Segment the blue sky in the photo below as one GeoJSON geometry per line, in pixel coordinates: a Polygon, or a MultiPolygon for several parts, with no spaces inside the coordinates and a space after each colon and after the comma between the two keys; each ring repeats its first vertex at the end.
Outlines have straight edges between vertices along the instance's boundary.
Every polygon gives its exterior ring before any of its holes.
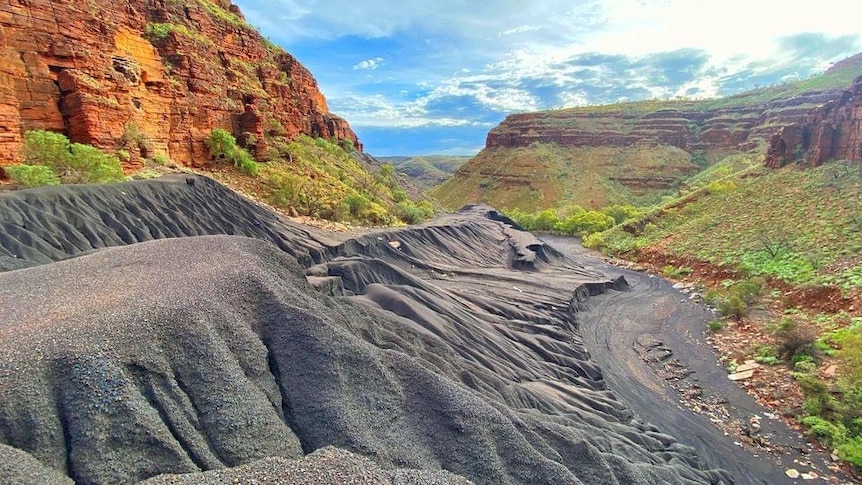
{"type": "Polygon", "coordinates": [[[862,0],[823,0],[800,7],[786,0],[423,0],[235,0],[250,23],[297,58],[313,72],[333,112],[347,118],[371,155],[474,154],[483,147],[486,133],[509,113],[652,98],[711,97],[801,78],[826,69],[833,62],[862,51],[862,0]]]}

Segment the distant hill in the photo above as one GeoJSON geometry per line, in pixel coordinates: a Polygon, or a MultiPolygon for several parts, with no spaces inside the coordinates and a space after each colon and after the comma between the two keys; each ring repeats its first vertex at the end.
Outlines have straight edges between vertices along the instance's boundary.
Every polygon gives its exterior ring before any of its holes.
{"type": "Polygon", "coordinates": [[[846,98],[852,94],[854,80],[862,76],[862,53],[836,64],[823,74],[806,80],[753,90],[736,96],[704,100],[654,100],[511,115],[488,133],[485,149],[469,163],[459,169],[453,178],[431,192],[449,209],[471,202],[486,202],[503,209],[516,207],[528,211],[572,203],[595,208],[614,203],[650,204],[673,192],[687,178],[731,154],[746,153],[765,158],[772,167],[802,160],[818,165],[830,159],[862,159],[858,129],[853,128],[855,114],[847,111],[846,98]]]}
{"type": "Polygon", "coordinates": [[[453,175],[456,170],[470,160],[471,156],[455,156],[429,155],[427,156],[402,156],[378,157],[379,162],[392,164],[398,172],[404,174],[420,187],[427,190],[445,181],[453,175]]]}

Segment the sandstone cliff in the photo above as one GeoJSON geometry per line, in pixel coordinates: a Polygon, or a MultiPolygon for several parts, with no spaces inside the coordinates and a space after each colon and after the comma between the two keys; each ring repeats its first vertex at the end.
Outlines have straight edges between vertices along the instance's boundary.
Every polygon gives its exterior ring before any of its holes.
{"type": "Polygon", "coordinates": [[[619,147],[667,145],[680,148],[697,156],[752,150],[768,142],[767,164],[774,166],[805,160],[817,165],[831,159],[862,160],[862,53],[835,65],[821,77],[799,83],[762,89],[727,98],[701,101],[684,100],[668,101],[651,101],[511,115],[487,135],[486,148],[503,147],[527,147],[537,142],[554,143],[561,146],[592,146],[619,147]]]}
{"type": "Polygon", "coordinates": [[[845,91],[819,108],[811,110],[801,123],[794,123],[784,126],[770,138],[765,162],[768,167],[777,168],[797,161],[801,156],[812,165],[817,166],[834,159],[841,159],[857,161],[862,160],[862,75],[849,90],[845,91]]]}
{"type": "Polygon", "coordinates": [[[213,128],[227,128],[259,156],[266,154],[265,134],[310,135],[346,140],[362,148],[346,121],[331,114],[312,74],[293,57],[276,47],[245,22],[240,10],[228,0],[87,0],[68,2],[41,0],[0,0],[0,165],[18,160],[23,132],[33,129],[46,129],[66,133],[73,142],[89,143],[107,150],[125,149],[131,156],[130,163],[161,152],[180,164],[198,166],[208,159],[203,140],[213,128]]]}
{"type": "Polygon", "coordinates": [[[672,103],[654,111],[641,111],[637,104],[606,112],[573,112],[563,111],[512,115],[487,135],[486,147],[525,147],[537,142],[549,142],[564,146],[597,146],[618,147],[670,145],[692,153],[724,153],[749,150],[769,139],[769,159],[780,165],[805,158],[818,165],[832,158],[857,160],[862,159],[860,125],[862,121],[862,81],[849,91],[807,93],[794,98],[773,100],[757,105],[714,109],[704,108],[694,103],[672,103]]]}
{"type": "Polygon", "coordinates": [[[447,182],[431,191],[446,207],[455,208],[469,202],[486,202],[502,209],[515,208],[530,211],[572,204],[595,208],[618,203],[653,204],[683,185],[687,178],[729,155],[743,153],[772,167],[799,162],[815,166],[833,159],[862,160],[862,53],[836,64],[824,74],[803,81],[753,90],[736,96],[706,100],[654,100],[510,115],[487,135],[486,147],[447,182]]]}

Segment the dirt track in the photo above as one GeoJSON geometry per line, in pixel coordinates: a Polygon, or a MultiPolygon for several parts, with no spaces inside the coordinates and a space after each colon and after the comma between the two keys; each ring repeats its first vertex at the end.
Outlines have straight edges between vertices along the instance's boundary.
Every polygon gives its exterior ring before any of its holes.
{"type": "Polygon", "coordinates": [[[718,364],[714,350],[705,342],[704,333],[707,323],[716,317],[703,304],[695,303],[660,276],[630,270],[609,265],[581,246],[575,238],[543,236],[543,240],[587,266],[613,275],[620,274],[628,281],[631,290],[600,295],[590,299],[590,311],[579,314],[580,331],[591,356],[599,365],[610,388],[640,417],[696,449],[708,466],[727,469],[737,477],[759,477],[754,483],[801,483],[787,477],[783,471],[791,467],[803,472],[814,470],[819,476],[832,475],[823,456],[814,453],[801,436],[778,419],[769,419],[770,411],[761,406],[739,386],[728,379],[726,370],[718,364]],[[759,416],[762,428],[757,437],[770,443],[772,452],[763,447],[744,446],[735,431],[744,433],[752,416],[759,416]],[[688,389],[699,387],[703,395],[689,400],[675,388],[688,389]],[[644,342],[649,342],[665,354],[652,356],[644,354],[644,342]],[[666,413],[666,406],[656,406],[656,398],[676,405],[679,413],[666,413]],[[700,412],[692,411],[685,401],[700,407],[700,412]]]}

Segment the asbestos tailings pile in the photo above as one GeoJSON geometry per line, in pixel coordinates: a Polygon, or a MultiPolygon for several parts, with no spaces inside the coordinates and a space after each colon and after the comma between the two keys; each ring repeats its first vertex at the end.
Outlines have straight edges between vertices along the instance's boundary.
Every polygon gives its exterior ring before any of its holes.
{"type": "Polygon", "coordinates": [[[0,482],[108,484],[146,483],[307,483],[574,484],[733,483],[727,473],[706,469],[691,449],[636,419],[606,386],[577,333],[576,316],[590,295],[626,284],[578,264],[525,233],[511,229],[489,208],[475,207],[419,227],[385,231],[340,241],[284,221],[204,178],[179,178],[106,186],[66,186],[0,195],[0,252],[5,268],[19,267],[0,276],[0,482]]]}

